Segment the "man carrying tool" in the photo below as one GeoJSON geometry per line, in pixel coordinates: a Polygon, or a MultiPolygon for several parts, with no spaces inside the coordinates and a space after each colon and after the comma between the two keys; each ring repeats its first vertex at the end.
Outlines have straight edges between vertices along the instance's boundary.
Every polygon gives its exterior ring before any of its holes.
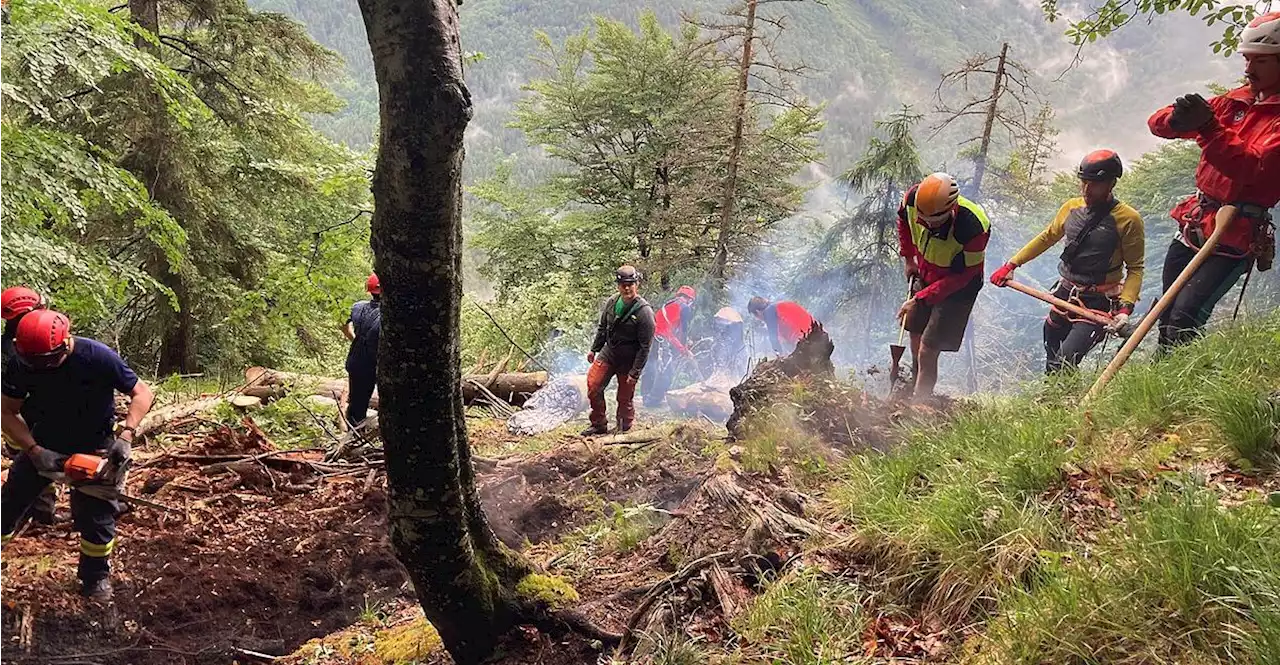
{"type": "MultiPolygon", "coordinates": [[[[3,363],[0,367],[7,367],[10,360],[15,355],[14,340],[18,324],[29,312],[47,308],[47,301],[39,294],[26,286],[15,286],[4,290],[0,297],[0,311],[4,322],[2,339],[1,337],[3,363]]],[[[28,513],[32,521],[51,526],[56,520],[57,487],[51,483],[37,498],[28,513]]],[[[15,460],[23,453],[8,436],[4,436],[4,453],[6,457],[15,460]]]]}
{"type": "Polygon", "coordinates": [[[1214,230],[1216,212],[1225,205],[1236,205],[1237,215],[1210,256],[1165,310],[1159,321],[1159,342],[1162,352],[1196,338],[1218,302],[1254,264],[1262,271],[1270,268],[1275,254],[1274,230],[1268,210],[1280,202],[1280,11],[1257,17],[1241,32],[1238,49],[1244,55],[1247,85],[1207,101],[1197,94],[1189,94],[1153,114],[1147,123],[1155,136],[1196,140],[1202,151],[1195,178],[1199,192],[1176,204],[1171,213],[1180,230],[1168,249],[1163,268],[1163,285],[1166,292],[1214,230]]]}
{"type": "Polygon", "coordinates": [[[635,416],[633,400],[635,391],[648,359],[655,329],[655,319],[652,307],[638,292],[641,274],[634,266],[624,265],[616,269],[615,278],[618,293],[607,300],[601,312],[597,332],[587,359],[591,365],[587,375],[587,389],[590,406],[590,426],[582,432],[583,437],[607,433],[608,429],[604,391],[614,376],[618,378],[616,419],[618,430],[623,433],[631,429],[635,416]]]}
{"type": "Polygon", "coordinates": [[[655,370],[644,375],[644,382],[641,389],[645,406],[655,407],[661,404],[679,368],[682,357],[694,362],[693,354],[688,347],[688,323],[692,317],[692,306],[696,299],[696,291],[692,286],[684,285],[677,290],[675,296],[655,312],[655,370]]]}
{"type": "Polygon", "coordinates": [[[346,360],[345,366],[349,379],[346,416],[347,422],[353,427],[365,420],[377,378],[377,351],[380,332],[380,302],[381,288],[378,276],[371,273],[365,282],[371,300],[356,302],[343,328],[343,334],[351,343],[346,360]]]}
{"type": "Polygon", "coordinates": [[[899,309],[898,316],[910,338],[915,384],[912,394],[918,399],[931,398],[937,381],[939,356],[942,351],[954,352],[960,349],[970,315],[983,281],[984,257],[990,233],[990,224],[983,208],[959,195],[959,186],[951,175],[939,172],[930,175],[907,191],[898,212],[898,233],[906,278],[913,283],[912,294],[899,309]]]}
{"type": "MultiPolygon", "coordinates": [[[[991,283],[1003,287],[1009,282],[1015,269],[1033,260],[1065,237],[1067,243],[1060,257],[1058,269],[1060,277],[1052,290],[1053,297],[1110,315],[1112,332],[1121,330],[1127,323],[1140,293],[1144,268],[1145,238],[1143,221],[1136,210],[1113,197],[1114,186],[1123,173],[1122,161],[1114,151],[1102,149],[1085,155],[1078,168],[1081,197],[1071,199],[1062,206],[1051,224],[991,275],[991,283]]],[[[1044,322],[1043,335],[1046,352],[1046,372],[1050,374],[1077,367],[1086,354],[1103,339],[1107,331],[1103,325],[1055,306],[1051,308],[1044,322]]]]}
{"type": "Polygon", "coordinates": [[[816,320],[804,307],[792,301],[782,301],[775,303],[756,295],[748,303],[748,312],[757,319],[763,321],[767,327],[769,340],[773,351],[780,355],[792,353],[799,342],[812,328],[816,320]]]}
{"type": "MultiPolygon", "coordinates": [[[[0,536],[5,543],[13,537],[20,519],[51,480],[49,475],[61,473],[68,458],[77,453],[105,455],[112,469],[124,470],[130,461],[133,435],[155,399],[152,392],[110,347],[95,340],[71,335],[69,318],[51,310],[37,310],[23,318],[15,334],[15,354],[3,371],[0,415],[3,431],[24,453],[12,466],[0,493],[0,536]],[[131,397],[123,427],[113,436],[115,390],[131,397]]],[[[109,556],[114,548],[117,502],[74,490],[71,496],[71,515],[81,538],[78,572],[82,594],[95,601],[111,600],[109,556]]],[[[93,482],[119,483],[121,478],[95,478],[93,482]]]]}

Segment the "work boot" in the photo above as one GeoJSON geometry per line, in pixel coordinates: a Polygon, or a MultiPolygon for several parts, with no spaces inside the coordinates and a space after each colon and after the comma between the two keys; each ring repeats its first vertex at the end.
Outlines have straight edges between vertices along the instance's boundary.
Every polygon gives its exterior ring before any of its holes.
{"type": "Polygon", "coordinates": [[[113,596],[113,589],[109,578],[104,577],[94,580],[89,580],[82,583],[81,595],[91,601],[102,603],[106,603],[111,601],[113,596]]]}
{"type": "Polygon", "coordinates": [[[33,507],[31,514],[31,519],[34,523],[46,526],[52,526],[56,524],[58,520],[55,512],[42,509],[39,507],[33,507]]]}
{"type": "Polygon", "coordinates": [[[580,432],[580,436],[586,437],[607,434],[608,432],[607,426],[592,425],[580,432]]]}
{"type": "Polygon", "coordinates": [[[617,432],[622,433],[629,432],[632,428],[632,424],[628,423],[629,424],[621,424],[620,422],[617,428],[617,432]]]}

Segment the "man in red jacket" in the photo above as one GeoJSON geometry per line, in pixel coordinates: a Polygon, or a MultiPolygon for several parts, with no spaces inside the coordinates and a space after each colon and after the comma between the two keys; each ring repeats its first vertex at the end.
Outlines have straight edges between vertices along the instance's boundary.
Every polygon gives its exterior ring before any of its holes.
{"type": "Polygon", "coordinates": [[[1239,49],[1246,61],[1245,72],[1249,84],[1207,101],[1197,94],[1187,95],[1152,115],[1148,123],[1152,133],[1163,138],[1195,139],[1203,151],[1195,176],[1199,192],[1178,203],[1170,213],[1181,230],[1169,248],[1163,268],[1163,285],[1167,290],[1215,228],[1215,216],[1220,206],[1235,205],[1239,213],[1210,258],[1201,266],[1160,318],[1159,345],[1164,351],[1197,337],[1217,303],[1255,262],[1260,270],[1270,269],[1274,254],[1274,234],[1268,209],[1280,202],[1280,12],[1271,12],[1252,21],[1241,34],[1239,49]]]}
{"type": "Polygon", "coordinates": [[[688,324],[692,316],[692,306],[696,299],[696,291],[693,286],[683,285],[677,291],[675,296],[655,312],[654,350],[655,370],[644,374],[641,390],[645,407],[655,407],[661,404],[678,371],[683,359],[693,360],[693,355],[688,346],[688,324]]]}
{"type": "Polygon", "coordinates": [[[765,322],[771,346],[774,352],[780,355],[791,353],[802,338],[806,336],[816,322],[815,318],[800,305],[792,301],[783,301],[772,303],[763,297],[755,296],[748,302],[748,312],[759,320],[765,322]]]}

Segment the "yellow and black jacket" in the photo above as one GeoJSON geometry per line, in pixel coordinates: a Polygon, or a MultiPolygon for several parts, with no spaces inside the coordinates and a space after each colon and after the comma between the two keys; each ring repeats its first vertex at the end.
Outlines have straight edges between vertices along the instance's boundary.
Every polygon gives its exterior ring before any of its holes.
{"type": "Polygon", "coordinates": [[[1065,237],[1068,243],[1059,263],[1059,273],[1063,279],[1076,285],[1102,291],[1119,286],[1119,300],[1132,305],[1138,301],[1145,267],[1145,236],[1143,220],[1137,211],[1127,204],[1113,200],[1107,209],[1089,209],[1082,197],[1066,201],[1048,227],[1023,247],[1011,260],[1014,265],[1022,266],[1037,257],[1065,237]]]}

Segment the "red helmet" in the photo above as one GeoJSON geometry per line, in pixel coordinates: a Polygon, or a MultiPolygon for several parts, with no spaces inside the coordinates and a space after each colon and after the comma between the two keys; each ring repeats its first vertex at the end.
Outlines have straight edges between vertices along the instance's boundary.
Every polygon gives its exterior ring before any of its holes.
{"type": "Polygon", "coordinates": [[[1123,174],[1123,166],[1120,158],[1114,151],[1106,149],[1101,149],[1091,152],[1082,159],[1077,172],[1079,179],[1089,181],[1103,181],[1119,179],[1123,174]]]}
{"type": "Polygon", "coordinates": [[[67,351],[70,337],[70,321],[64,314],[45,309],[36,311],[23,318],[18,325],[14,341],[17,353],[27,359],[36,359],[58,357],[67,351]]]}
{"type": "Polygon", "coordinates": [[[371,273],[366,281],[366,288],[369,293],[375,295],[380,295],[382,291],[380,285],[380,281],[376,273],[371,273]]]}
{"type": "Polygon", "coordinates": [[[697,295],[693,286],[685,285],[679,288],[676,293],[676,296],[683,296],[689,299],[691,302],[695,300],[697,295]]]}
{"type": "Polygon", "coordinates": [[[44,308],[45,304],[44,300],[36,291],[24,286],[15,286],[4,290],[0,297],[0,312],[4,321],[9,321],[34,310],[44,308]]]}

